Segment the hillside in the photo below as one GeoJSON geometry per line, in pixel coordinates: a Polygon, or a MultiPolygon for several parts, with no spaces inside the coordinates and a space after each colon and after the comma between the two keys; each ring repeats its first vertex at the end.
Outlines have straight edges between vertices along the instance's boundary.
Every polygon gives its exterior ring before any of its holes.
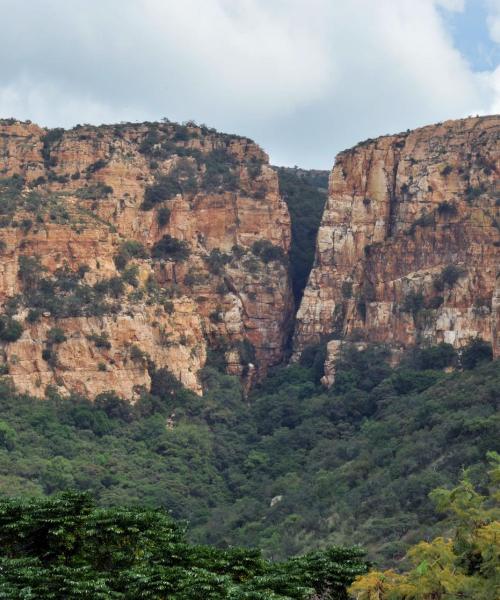
{"type": "Polygon", "coordinates": [[[313,366],[293,366],[279,370],[251,394],[250,403],[243,402],[239,380],[207,367],[203,372],[204,398],[180,388],[166,373],[156,373],[151,394],[145,393],[134,406],[112,394],[100,395],[94,403],[77,396],[67,399],[52,394],[45,400],[16,395],[5,386],[0,390],[0,488],[12,495],[44,495],[71,488],[90,490],[101,505],[144,505],[169,509],[175,518],[188,519],[193,539],[219,545],[234,544],[261,547],[268,556],[282,558],[330,543],[362,543],[380,564],[387,565],[400,558],[409,544],[440,531],[440,523],[427,496],[434,487],[456,483],[464,467],[471,467],[474,480],[482,481],[487,450],[499,450],[500,371],[498,361],[475,366],[475,361],[489,358],[482,347],[473,346],[462,358],[469,369],[453,373],[429,369],[429,363],[443,366],[456,359],[447,347],[409,356],[406,365],[393,370],[387,363],[387,349],[374,347],[361,352],[352,347],[339,365],[337,383],[327,393],[317,383],[319,374],[313,366]]]}

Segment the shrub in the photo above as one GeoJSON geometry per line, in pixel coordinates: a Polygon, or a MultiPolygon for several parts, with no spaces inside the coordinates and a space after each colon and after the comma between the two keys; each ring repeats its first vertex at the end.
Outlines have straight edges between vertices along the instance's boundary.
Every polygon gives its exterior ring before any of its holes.
{"type": "Polygon", "coordinates": [[[303,367],[311,369],[315,383],[319,383],[324,374],[324,365],[327,354],[327,346],[326,342],[320,342],[320,343],[307,346],[301,354],[299,364],[303,367]]]}
{"type": "Polygon", "coordinates": [[[55,351],[54,351],[52,347],[47,347],[42,350],[42,359],[47,362],[50,366],[55,367],[57,364],[57,355],[55,351]]]}
{"type": "Polygon", "coordinates": [[[30,309],[28,312],[26,319],[29,323],[36,323],[41,318],[42,314],[42,312],[38,309],[30,309]]]}
{"type": "Polygon", "coordinates": [[[238,187],[238,178],[236,174],[233,170],[236,165],[236,158],[224,148],[218,148],[211,151],[205,158],[205,171],[202,183],[204,189],[208,191],[218,191],[222,189],[231,191],[235,191],[238,187]]]}
{"type": "Polygon", "coordinates": [[[146,354],[135,344],[131,346],[130,351],[130,357],[133,362],[137,362],[142,363],[146,358],[146,354]]]}
{"type": "Polygon", "coordinates": [[[476,338],[469,341],[469,343],[460,351],[460,364],[463,369],[474,369],[479,363],[491,361],[493,356],[491,343],[490,344],[479,338],[476,338]]]}
{"type": "Polygon", "coordinates": [[[0,319],[0,340],[7,342],[15,342],[21,337],[23,330],[21,323],[9,317],[1,316],[0,319]]]}
{"type": "Polygon", "coordinates": [[[94,343],[97,348],[110,349],[111,347],[111,343],[109,342],[109,338],[106,332],[101,334],[92,334],[88,336],[88,339],[94,343]]]}
{"type": "Polygon", "coordinates": [[[458,211],[457,210],[456,206],[453,202],[443,201],[438,204],[437,210],[439,215],[442,216],[452,216],[456,215],[458,211]]]}
{"type": "Polygon", "coordinates": [[[102,295],[109,295],[115,298],[119,298],[124,292],[124,284],[123,280],[119,277],[111,277],[111,278],[102,280],[96,283],[94,287],[95,291],[102,295]]]}
{"type": "Polygon", "coordinates": [[[19,264],[18,275],[26,289],[30,290],[38,283],[43,272],[45,270],[42,266],[38,257],[32,256],[25,256],[23,255],[19,257],[19,264]]]}
{"type": "Polygon", "coordinates": [[[143,202],[141,208],[144,210],[150,210],[156,205],[167,200],[170,200],[178,194],[195,192],[197,188],[197,183],[195,175],[195,171],[188,159],[182,159],[169,174],[158,177],[153,185],[146,188],[143,202]]]}
{"type": "Polygon", "coordinates": [[[228,264],[231,260],[231,256],[227,254],[222,252],[217,248],[216,249],[212,249],[209,256],[205,257],[205,260],[208,266],[210,272],[214,274],[220,274],[226,264],[228,264]]]}
{"type": "Polygon", "coordinates": [[[445,343],[441,343],[437,345],[424,348],[415,348],[410,351],[405,359],[403,359],[402,364],[407,366],[412,369],[423,370],[431,370],[433,369],[440,370],[455,364],[458,356],[456,351],[451,344],[445,343]]]}
{"type": "Polygon", "coordinates": [[[55,327],[50,329],[47,335],[47,344],[59,344],[65,342],[67,339],[65,333],[60,327],[55,327]]]}
{"type": "Polygon", "coordinates": [[[113,189],[111,186],[100,183],[80,188],[74,194],[79,198],[85,200],[94,200],[105,199],[109,195],[113,193],[113,189]]]}
{"type": "Polygon", "coordinates": [[[114,393],[110,391],[102,393],[96,396],[94,403],[97,408],[103,410],[109,418],[115,418],[129,423],[132,419],[132,408],[129,402],[125,401],[114,393]]]}
{"type": "Polygon", "coordinates": [[[59,141],[63,137],[64,129],[60,128],[56,128],[52,129],[49,129],[45,135],[41,139],[43,143],[42,152],[42,156],[46,167],[55,166],[56,162],[51,156],[52,145],[59,141]]]}
{"type": "Polygon", "coordinates": [[[433,226],[435,223],[435,218],[433,212],[429,213],[424,213],[419,217],[412,223],[408,232],[411,235],[413,235],[418,227],[423,228],[433,226]]]}
{"type": "Polygon", "coordinates": [[[157,204],[174,197],[178,194],[183,192],[176,177],[171,175],[167,175],[159,178],[153,185],[146,188],[144,195],[144,199],[141,208],[144,210],[150,210],[157,204]]]}
{"type": "Polygon", "coordinates": [[[441,274],[435,277],[433,282],[434,288],[438,291],[442,291],[446,288],[444,286],[453,287],[460,277],[464,275],[464,269],[458,267],[454,265],[450,264],[443,268],[441,274]]]}
{"type": "Polygon", "coordinates": [[[163,399],[169,399],[181,390],[182,386],[176,377],[166,368],[161,368],[153,372],[151,379],[151,393],[163,399]]]}
{"type": "Polygon", "coordinates": [[[466,202],[471,203],[482,194],[486,191],[483,185],[481,185],[477,187],[469,186],[466,190],[466,202]]]}
{"type": "Polygon", "coordinates": [[[158,259],[164,259],[176,261],[183,261],[187,259],[190,253],[189,246],[184,240],[180,240],[167,234],[153,246],[152,251],[153,258],[158,259]]]}
{"type": "Polygon", "coordinates": [[[424,298],[422,292],[418,291],[410,290],[405,297],[401,306],[401,309],[403,312],[410,313],[415,317],[424,307],[424,298]]]}
{"type": "Polygon", "coordinates": [[[161,207],[158,211],[157,216],[157,221],[160,228],[164,227],[168,224],[170,219],[171,211],[169,208],[165,207],[161,207]]]}
{"type": "Polygon", "coordinates": [[[253,254],[261,259],[266,264],[273,261],[278,261],[282,263],[286,263],[286,255],[280,247],[273,245],[270,241],[266,240],[258,240],[253,243],[251,249],[253,254]]]}
{"type": "Polygon", "coordinates": [[[139,284],[138,277],[139,270],[137,265],[132,265],[125,268],[122,274],[122,281],[134,287],[138,287],[139,284]]]}
{"type": "Polygon", "coordinates": [[[87,167],[87,172],[90,173],[94,173],[99,170],[103,168],[107,165],[107,161],[103,159],[98,159],[98,160],[91,164],[87,167]]]}

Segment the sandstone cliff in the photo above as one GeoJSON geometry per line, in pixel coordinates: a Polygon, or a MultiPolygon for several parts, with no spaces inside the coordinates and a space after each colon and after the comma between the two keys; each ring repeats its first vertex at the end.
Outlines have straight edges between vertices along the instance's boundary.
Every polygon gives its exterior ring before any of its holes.
{"type": "Polygon", "coordinates": [[[18,389],[41,395],[49,383],[64,391],[73,390],[93,396],[110,388],[130,399],[151,382],[148,366],[167,367],[188,387],[200,392],[199,370],[205,364],[209,347],[223,354],[231,371],[250,378],[281,360],[294,308],[286,260],[291,236],[288,211],[279,194],[277,178],[264,152],[249,139],[226,135],[196,124],[179,125],[167,122],[94,127],[80,125],[69,131],[43,129],[33,124],[6,120],[0,122],[0,297],[1,371],[12,379],[18,389]]]}
{"type": "Polygon", "coordinates": [[[333,358],[338,349],[338,340],[388,342],[397,351],[414,344],[447,342],[458,348],[471,338],[480,337],[490,342],[499,354],[498,275],[500,251],[500,198],[498,184],[500,116],[453,121],[364,142],[338,155],[330,177],[329,196],[318,234],[315,261],[297,316],[294,346],[296,358],[307,345],[330,339],[326,373],[327,383],[331,381],[333,358]]]}

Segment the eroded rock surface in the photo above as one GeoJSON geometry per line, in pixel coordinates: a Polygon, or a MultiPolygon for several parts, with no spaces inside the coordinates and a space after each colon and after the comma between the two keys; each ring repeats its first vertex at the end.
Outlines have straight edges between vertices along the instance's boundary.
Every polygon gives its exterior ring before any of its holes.
{"type": "Polygon", "coordinates": [[[294,343],[295,357],[308,345],[327,339],[348,339],[388,343],[398,350],[415,344],[448,342],[458,349],[471,338],[480,337],[490,342],[499,355],[499,308],[498,275],[500,251],[500,198],[498,184],[500,116],[453,121],[364,142],[338,155],[330,177],[329,196],[318,235],[315,262],[298,312],[294,343]]]}
{"type": "Polygon", "coordinates": [[[191,124],[183,126],[167,122],[94,127],[79,126],[69,131],[43,129],[33,124],[6,120],[0,122],[0,299],[3,313],[2,372],[10,376],[18,389],[42,396],[49,383],[63,392],[73,390],[93,396],[110,388],[126,398],[134,398],[142,387],[149,387],[151,360],[157,368],[167,367],[188,387],[200,393],[199,371],[206,361],[208,347],[226,355],[233,373],[263,375],[268,367],[281,361],[294,307],[286,261],[290,240],[290,223],[287,209],[279,194],[277,176],[269,166],[267,156],[253,141],[191,124]],[[13,320],[22,324],[23,332],[17,341],[10,332],[13,320]]]}

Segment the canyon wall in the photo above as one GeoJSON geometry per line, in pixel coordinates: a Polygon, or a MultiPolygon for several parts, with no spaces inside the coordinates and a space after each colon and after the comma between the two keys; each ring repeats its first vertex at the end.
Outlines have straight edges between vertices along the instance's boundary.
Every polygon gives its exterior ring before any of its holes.
{"type": "Polygon", "coordinates": [[[268,164],[267,155],[249,139],[226,135],[196,124],[150,123],[94,127],[80,125],[69,131],[44,129],[26,121],[4,120],[0,122],[0,369],[4,376],[11,378],[17,389],[42,396],[49,384],[64,393],[73,391],[93,396],[110,389],[131,400],[150,385],[151,366],[166,367],[187,387],[201,393],[199,372],[207,360],[207,351],[223,356],[231,372],[245,377],[248,382],[282,360],[294,309],[286,259],[291,238],[288,210],[280,197],[277,176],[268,164]]]}
{"type": "Polygon", "coordinates": [[[296,359],[306,346],[329,340],[325,383],[331,383],[333,358],[338,351],[340,340],[389,343],[396,352],[414,344],[449,343],[458,348],[477,336],[491,343],[499,355],[499,320],[500,196],[498,184],[500,116],[451,121],[364,142],[338,155],[330,177],[329,196],[318,234],[315,260],[298,313],[294,342],[296,359]]]}

